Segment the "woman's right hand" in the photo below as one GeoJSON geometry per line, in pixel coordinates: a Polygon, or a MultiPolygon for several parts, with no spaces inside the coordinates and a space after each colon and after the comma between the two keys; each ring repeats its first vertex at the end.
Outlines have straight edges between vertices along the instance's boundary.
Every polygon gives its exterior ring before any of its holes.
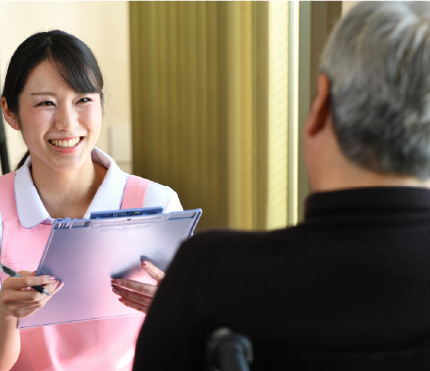
{"type": "Polygon", "coordinates": [[[21,277],[10,277],[4,280],[0,291],[0,302],[8,315],[18,318],[26,318],[41,308],[50,300],[51,296],[41,293],[31,288],[30,286],[43,285],[47,291],[53,295],[63,287],[63,283],[48,275],[36,276],[32,273],[27,271],[20,271],[21,277]]]}

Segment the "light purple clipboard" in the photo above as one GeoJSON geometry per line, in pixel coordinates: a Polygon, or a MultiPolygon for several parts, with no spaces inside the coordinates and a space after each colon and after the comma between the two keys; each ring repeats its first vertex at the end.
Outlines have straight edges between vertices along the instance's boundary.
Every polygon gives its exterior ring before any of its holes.
{"type": "Polygon", "coordinates": [[[41,309],[29,317],[19,321],[18,328],[25,328],[139,314],[136,310],[126,307],[118,301],[118,296],[112,292],[111,279],[127,277],[143,280],[138,274],[142,272],[141,260],[145,258],[165,271],[181,242],[191,235],[200,217],[202,211],[197,209],[165,214],[90,220],[88,219],[55,221],[36,275],[53,275],[64,283],[64,287],[41,309]]]}

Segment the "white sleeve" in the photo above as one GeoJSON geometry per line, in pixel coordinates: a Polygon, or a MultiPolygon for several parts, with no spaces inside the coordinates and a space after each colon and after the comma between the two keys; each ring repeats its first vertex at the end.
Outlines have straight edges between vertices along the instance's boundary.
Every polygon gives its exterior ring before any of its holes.
{"type": "Polygon", "coordinates": [[[163,213],[167,213],[177,211],[182,211],[183,209],[178,196],[176,192],[169,187],[158,184],[159,183],[152,182],[148,187],[145,194],[144,204],[143,207],[163,207],[163,213]]]}
{"type": "Polygon", "coordinates": [[[167,204],[164,209],[164,212],[167,213],[177,211],[182,211],[183,209],[178,196],[177,193],[172,190],[172,194],[167,204]]]}

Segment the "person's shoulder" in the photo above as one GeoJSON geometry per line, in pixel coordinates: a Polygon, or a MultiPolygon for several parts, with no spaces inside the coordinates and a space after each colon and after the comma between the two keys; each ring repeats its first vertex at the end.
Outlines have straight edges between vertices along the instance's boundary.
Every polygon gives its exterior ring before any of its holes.
{"type": "Polygon", "coordinates": [[[219,241],[233,239],[240,235],[240,236],[245,237],[250,233],[237,230],[214,228],[210,228],[212,229],[207,229],[196,232],[190,240],[194,243],[199,243],[203,241],[211,241],[218,244],[219,241]]]}
{"type": "Polygon", "coordinates": [[[286,230],[266,231],[250,231],[227,229],[209,229],[197,232],[189,239],[185,243],[190,249],[197,249],[202,252],[206,246],[206,249],[216,248],[219,249],[229,249],[233,248],[240,249],[246,249],[252,246],[261,246],[270,241],[271,240],[275,240],[280,238],[280,234],[284,234],[286,230]]]}
{"type": "Polygon", "coordinates": [[[234,270],[238,265],[242,266],[245,256],[247,262],[257,262],[262,256],[267,257],[280,256],[281,250],[288,254],[282,235],[285,231],[246,231],[223,229],[212,229],[210,230],[198,231],[193,236],[182,243],[173,261],[170,269],[173,271],[182,272],[185,267],[195,267],[195,274],[204,275],[215,266],[222,267],[223,271],[234,270]]]}
{"type": "Polygon", "coordinates": [[[180,211],[183,209],[180,202],[177,194],[172,188],[168,186],[162,185],[153,181],[147,180],[143,178],[139,178],[143,181],[149,182],[149,183],[146,189],[144,204],[144,207],[156,207],[160,206],[163,208],[163,212],[167,213],[174,211],[180,211]]]}
{"type": "MultiPolygon", "coordinates": [[[[168,193],[166,194],[171,194],[176,193],[171,187],[164,185],[158,183],[153,181],[149,180],[150,184],[149,183],[149,187],[151,187],[154,192],[163,194],[168,193]]],[[[143,179],[145,178],[140,178],[143,179]]]]}
{"type": "Polygon", "coordinates": [[[270,238],[275,236],[281,233],[285,233],[286,229],[284,228],[276,230],[254,230],[252,231],[236,229],[226,228],[209,228],[198,232],[195,237],[207,238],[220,239],[253,239],[270,238]]]}
{"type": "Polygon", "coordinates": [[[232,231],[225,229],[207,229],[202,231],[196,231],[195,234],[183,242],[179,250],[179,255],[200,255],[205,254],[215,246],[220,246],[224,247],[236,234],[236,231],[232,231]]]}
{"type": "Polygon", "coordinates": [[[176,193],[171,187],[163,185],[151,180],[141,177],[137,175],[129,175],[129,181],[133,180],[134,183],[144,185],[149,187],[154,194],[171,194],[176,193]]]}

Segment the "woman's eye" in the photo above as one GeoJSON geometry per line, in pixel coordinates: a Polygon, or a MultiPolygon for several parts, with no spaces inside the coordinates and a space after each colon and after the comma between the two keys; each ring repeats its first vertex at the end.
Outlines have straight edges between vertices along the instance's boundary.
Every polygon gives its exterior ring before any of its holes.
{"type": "Polygon", "coordinates": [[[51,101],[45,101],[38,103],[37,106],[52,106],[55,104],[51,101]]]}
{"type": "Polygon", "coordinates": [[[78,102],[82,103],[86,103],[91,101],[91,98],[87,97],[83,97],[85,98],[81,98],[78,102]]]}

